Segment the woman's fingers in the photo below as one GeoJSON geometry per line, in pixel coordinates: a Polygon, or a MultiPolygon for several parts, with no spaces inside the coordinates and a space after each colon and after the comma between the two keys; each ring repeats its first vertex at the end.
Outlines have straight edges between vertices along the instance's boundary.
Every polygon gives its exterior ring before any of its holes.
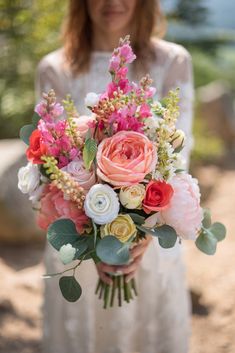
{"type": "Polygon", "coordinates": [[[98,262],[100,263],[96,263],[98,264],[96,265],[99,270],[103,272],[109,273],[116,272],[117,266],[113,266],[106,264],[102,262],[98,262]]]}
{"type": "Polygon", "coordinates": [[[142,253],[140,256],[136,257],[132,263],[128,265],[118,266],[116,272],[119,272],[123,274],[128,274],[134,271],[136,271],[142,259],[142,253]]]}
{"type": "Polygon", "coordinates": [[[136,271],[132,271],[134,272],[131,272],[127,275],[125,277],[125,282],[127,283],[132,279],[136,276],[135,275],[136,271]]]}
{"type": "Polygon", "coordinates": [[[98,270],[98,273],[101,280],[105,283],[109,285],[112,285],[113,282],[110,276],[104,272],[98,270]]]}

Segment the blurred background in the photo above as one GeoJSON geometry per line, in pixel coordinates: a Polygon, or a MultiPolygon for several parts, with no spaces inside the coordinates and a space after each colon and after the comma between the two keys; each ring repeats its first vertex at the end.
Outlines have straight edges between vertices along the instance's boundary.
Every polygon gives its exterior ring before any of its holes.
{"type": "MultiPolygon", "coordinates": [[[[226,224],[228,231],[227,240],[220,244],[217,254],[212,258],[198,252],[193,243],[185,245],[185,257],[187,265],[187,278],[193,302],[191,353],[235,353],[235,256],[235,243],[234,239],[235,229],[235,84],[235,2],[230,0],[162,0],[162,6],[168,18],[168,28],[166,39],[184,45],[192,54],[196,91],[194,132],[195,142],[192,156],[191,171],[199,180],[202,192],[203,205],[211,208],[214,221],[218,220],[226,224]]],[[[9,353],[35,353],[40,351],[42,290],[42,281],[40,277],[43,272],[42,258],[45,238],[41,232],[35,229],[32,212],[28,200],[17,191],[17,170],[24,160],[24,147],[18,139],[18,131],[23,124],[30,121],[34,104],[34,78],[36,65],[44,55],[60,46],[59,37],[60,26],[65,12],[66,0],[0,0],[0,154],[1,158],[0,171],[0,352],[9,353]]]]}

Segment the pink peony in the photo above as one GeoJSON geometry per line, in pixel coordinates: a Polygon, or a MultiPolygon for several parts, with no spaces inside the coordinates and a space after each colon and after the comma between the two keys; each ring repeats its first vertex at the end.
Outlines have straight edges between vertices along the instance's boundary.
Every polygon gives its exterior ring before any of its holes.
{"type": "Polygon", "coordinates": [[[92,127],[95,122],[95,116],[94,114],[90,116],[82,115],[77,118],[74,118],[74,122],[76,123],[77,130],[78,130],[81,136],[81,137],[85,137],[87,132],[88,132],[88,129],[92,127]]]}
{"type": "Polygon", "coordinates": [[[200,206],[200,193],[198,185],[198,181],[188,174],[179,174],[174,177],[170,183],[174,190],[174,193],[172,197],[168,208],[158,213],[158,222],[166,224],[172,226],[176,231],[179,236],[185,239],[195,239],[199,230],[201,229],[203,214],[202,208],[200,206]]]}
{"type": "Polygon", "coordinates": [[[94,170],[90,170],[90,171],[85,168],[83,160],[78,158],[76,158],[65,167],[61,169],[67,172],[68,173],[79,183],[81,187],[88,191],[96,182],[96,178],[94,170]]]}
{"type": "Polygon", "coordinates": [[[138,132],[126,131],[121,131],[111,137],[103,140],[98,147],[97,156],[97,175],[103,180],[115,186],[129,186],[143,181],[147,174],[154,170],[157,160],[157,153],[154,144],[144,135],[138,132]]]}
{"type": "Polygon", "coordinates": [[[37,219],[37,223],[42,229],[47,230],[50,224],[59,219],[67,218],[72,220],[75,223],[76,229],[80,234],[84,232],[85,228],[89,223],[89,218],[85,214],[83,209],[78,209],[77,204],[69,200],[65,200],[62,191],[58,190],[55,186],[47,186],[44,191],[44,195],[41,200],[41,208],[38,214],[37,219]]]}

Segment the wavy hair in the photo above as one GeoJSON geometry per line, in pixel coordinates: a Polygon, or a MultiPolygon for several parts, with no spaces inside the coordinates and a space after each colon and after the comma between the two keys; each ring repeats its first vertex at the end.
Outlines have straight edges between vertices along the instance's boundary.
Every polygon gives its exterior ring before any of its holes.
{"type": "MultiPolygon", "coordinates": [[[[66,63],[75,75],[89,71],[90,60],[92,49],[92,22],[89,16],[86,0],[70,0],[69,5],[68,14],[65,20],[62,33],[62,37],[64,45],[66,63]]],[[[149,62],[155,59],[156,56],[151,39],[154,34],[159,38],[165,34],[166,22],[161,10],[159,1],[153,0],[137,0],[135,11],[131,25],[131,43],[134,51],[137,56],[134,66],[134,70],[139,71],[147,70],[149,62]]]]}

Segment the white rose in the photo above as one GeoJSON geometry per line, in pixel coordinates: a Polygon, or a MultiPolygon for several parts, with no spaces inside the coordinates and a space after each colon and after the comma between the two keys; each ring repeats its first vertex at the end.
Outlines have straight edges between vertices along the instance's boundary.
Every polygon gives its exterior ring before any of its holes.
{"type": "Polygon", "coordinates": [[[64,264],[67,264],[73,261],[74,257],[76,253],[76,249],[70,244],[66,244],[61,247],[59,251],[59,255],[61,260],[64,264]]]}
{"type": "Polygon", "coordinates": [[[84,209],[87,216],[91,218],[95,223],[100,224],[104,224],[112,222],[117,216],[119,211],[119,207],[120,207],[117,195],[111,187],[105,184],[97,184],[92,186],[86,197],[84,205],[84,209]]]}
{"type": "Polygon", "coordinates": [[[90,92],[86,95],[85,100],[85,105],[88,107],[93,107],[98,103],[99,99],[99,95],[97,95],[97,94],[93,92],[90,92]]]}
{"type": "Polygon", "coordinates": [[[29,162],[25,167],[21,167],[18,172],[18,187],[21,191],[23,194],[29,193],[33,191],[39,186],[41,173],[40,175],[38,166],[29,162]]]}
{"type": "Polygon", "coordinates": [[[41,198],[45,185],[46,184],[41,184],[40,186],[31,192],[29,194],[29,199],[32,203],[34,208],[39,208],[39,202],[41,198]]]}
{"type": "Polygon", "coordinates": [[[128,209],[136,209],[141,207],[143,199],[144,199],[145,195],[145,189],[144,185],[140,184],[139,184],[128,187],[125,187],[121,188],[119,196],[121,204],[128,209]]]}

